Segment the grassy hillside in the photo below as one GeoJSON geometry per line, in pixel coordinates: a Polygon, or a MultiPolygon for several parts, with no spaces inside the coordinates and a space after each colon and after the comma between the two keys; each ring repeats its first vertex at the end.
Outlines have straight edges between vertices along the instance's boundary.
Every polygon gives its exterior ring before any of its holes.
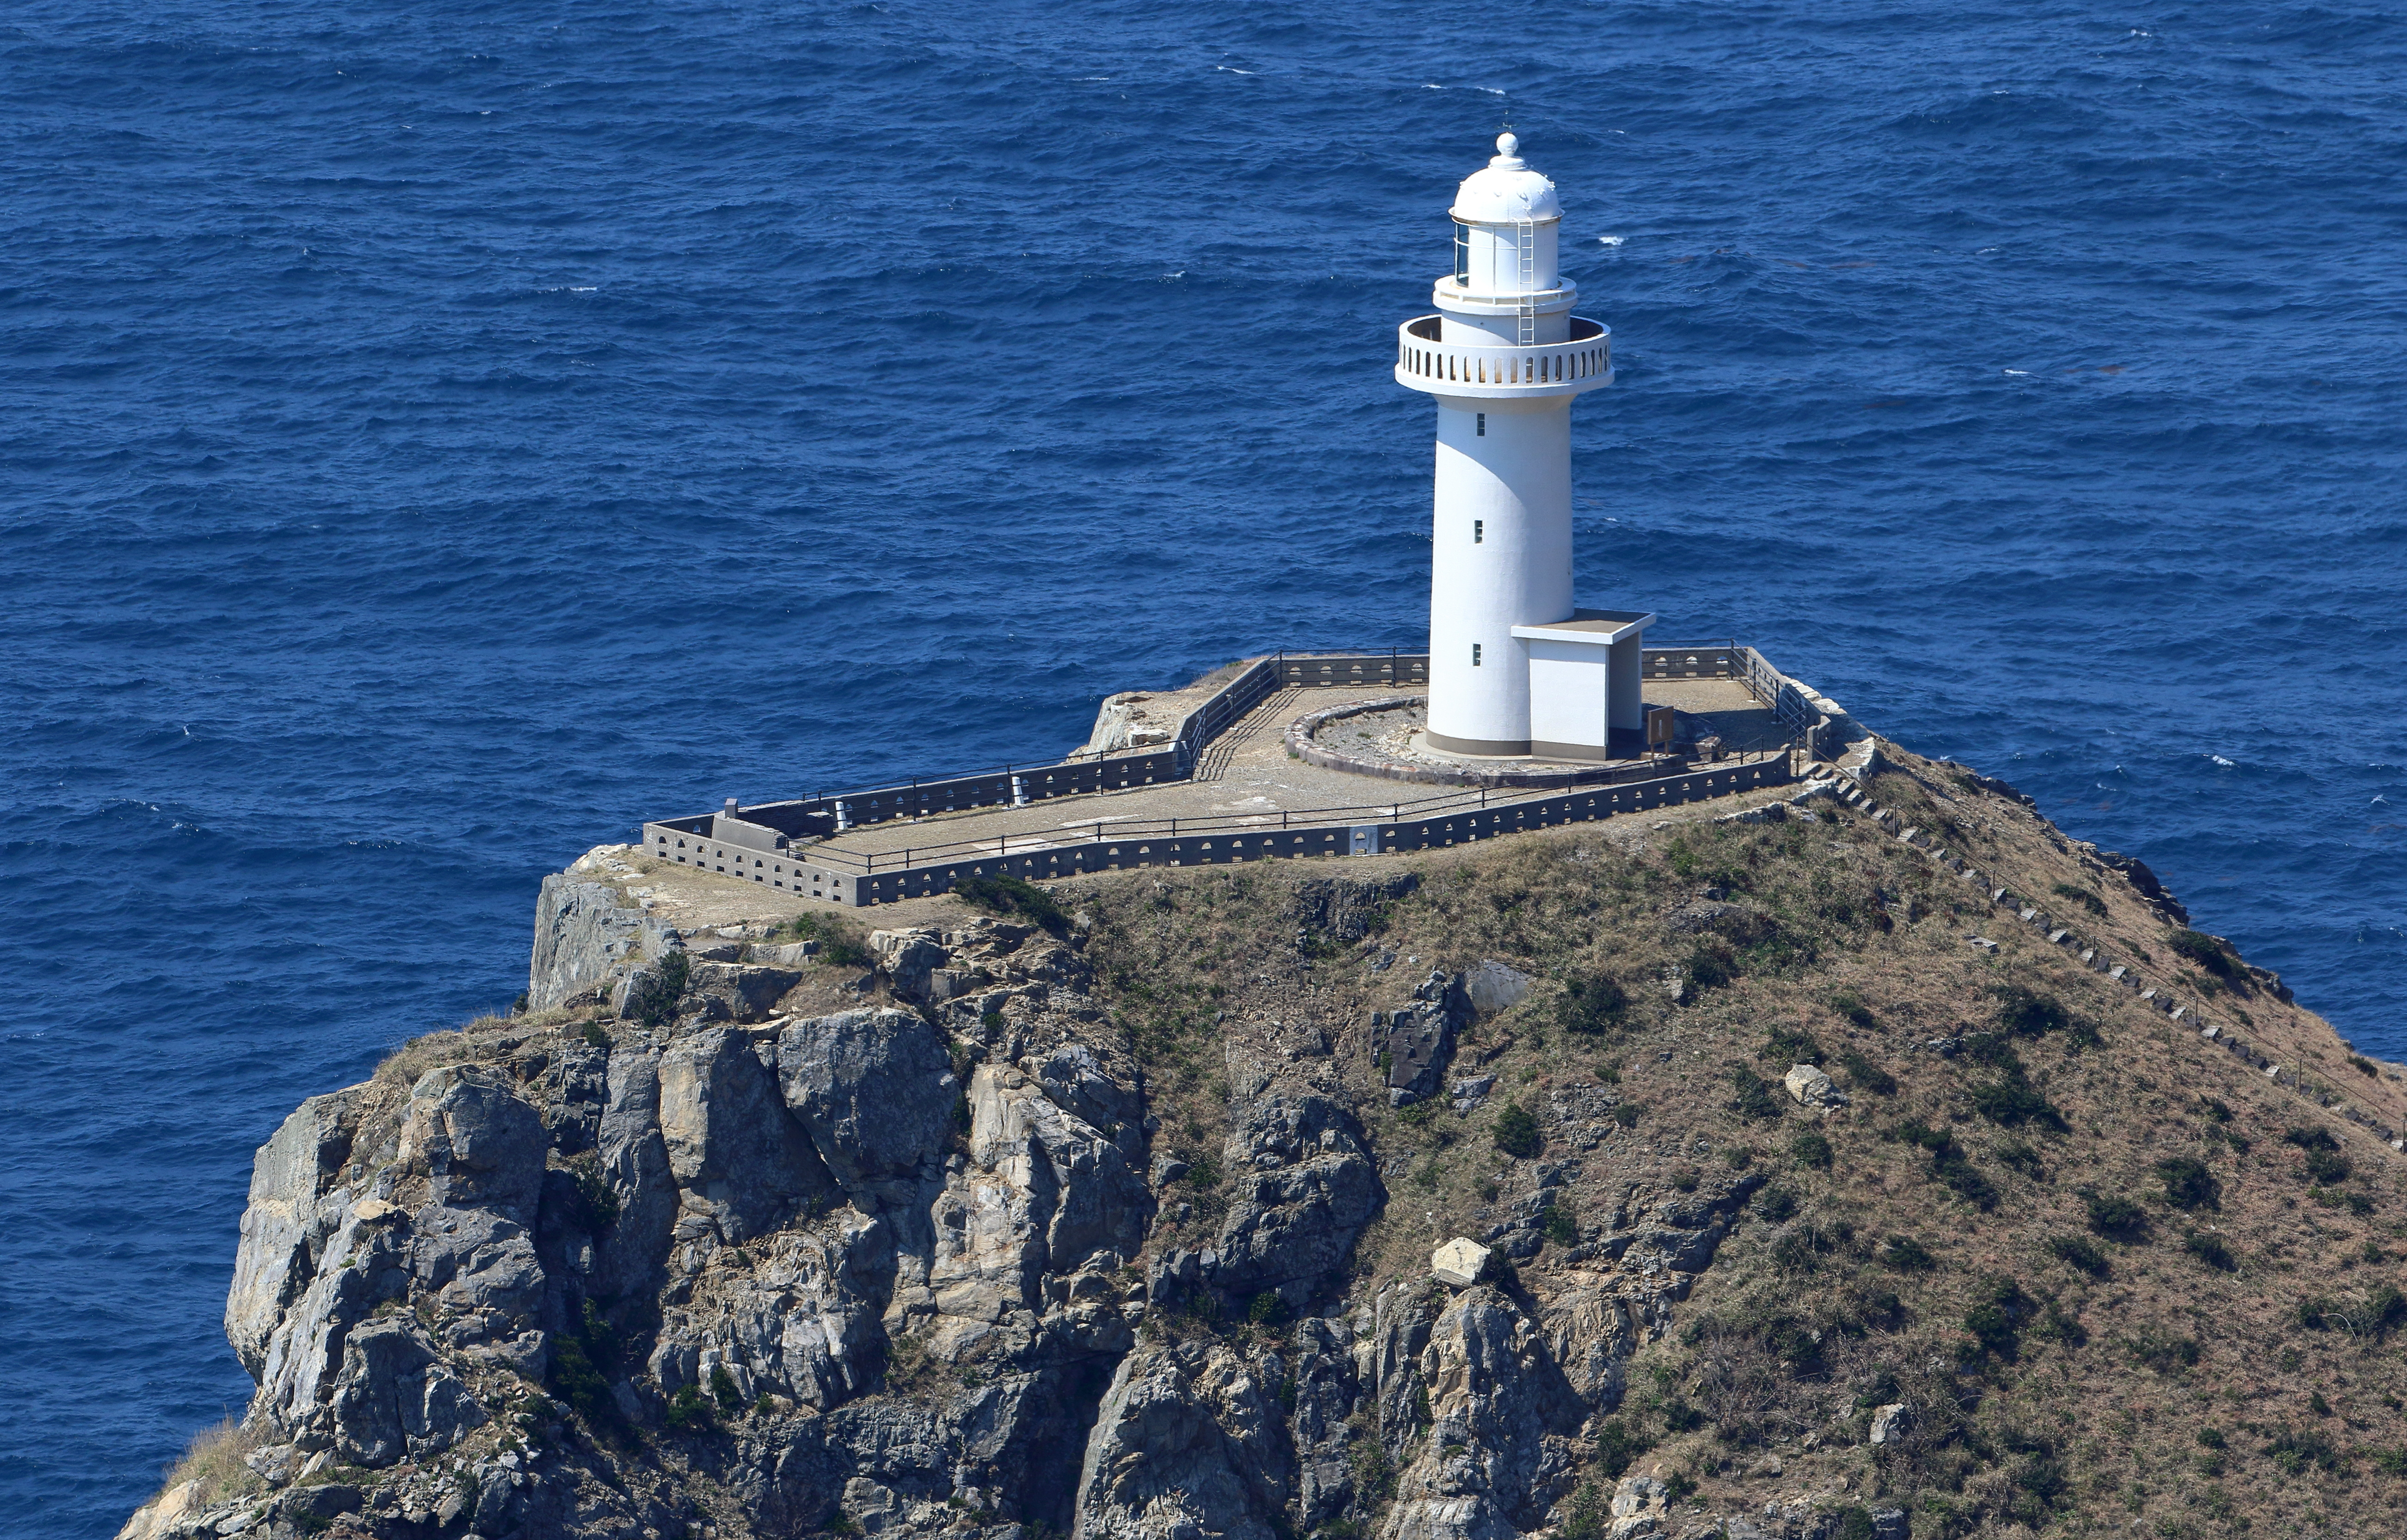
{"type": "Polygon", "coordinates": [[[2218,943],[2169,920],[2121,873],[1969,771],[1889,750],[1865,791],[1895,821],[1819,800],[1811,818],[1764,823],[1622,820],[1343,867],[1346,878],[1391,864],[1418,874],[1415,891],[1332,921],[1326,864],[1104,877],[1054,890],[1088,918],[1098,989],[1149,1070],[1165,1147],[1189,1155],[1192,1234],[1213,1223],[1230,1044],[1270,1056],[1332,1052],[1374,1132],[1391,1201],[1360,1249],[1352,1294],[1425,1276],[1433,1241],[1489,1232],[1564,1162],[1578,1165],[1538,1219],[1548,1242],[1518,1277],[1539,1302],[1591,1263],[1591,1241],[1681,1192],[1756,1185],[1718,1257],[1633,1358],[1622,1409],[1586,1433],[1595,1491],[1628,1471],[1657,1473],[1702,1518],[1802,1501],[1825,1511],[1906,1506],[1916,1533],[2367,1534],[2394,1532],[2407,1496],[2405,1195],[2388,1134],[2407,1120],[2400,1085],[2218,943]],[[1478,1021],[1448,1078],[1498,1077],[1469,1114],[1437,1102],[1390,1110],[1378,1085],[1370,1018],[1404,1003],[1433,964],[1458,970],[1492,958],[1538,980],[1525,1000],[1478,1021]],[[1797,1064],[1820,1065],[1848,1102],[1824,1112],[1798,1105],[1781,1080],[1797,1064]],[[1877,1407],[1912,1405],[1912,1424],[1870,1442],[1877,1407]]]}

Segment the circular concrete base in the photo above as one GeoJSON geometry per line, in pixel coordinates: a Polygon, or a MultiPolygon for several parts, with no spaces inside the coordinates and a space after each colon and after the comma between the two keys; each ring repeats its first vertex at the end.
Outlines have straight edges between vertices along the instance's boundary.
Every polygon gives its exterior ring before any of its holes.
{"type": "Polygon", "coordinates": [[[1286,728],[1285,744],[1298,758],[1322,767],[1391,780],[1437,785],[1515,787],[1555,787],[1624,780],[1668,773],[1678,765],[1667,756],[1657,762],[1631,760],[1603,762],[1543,760],[1526,756],[1494,757],[1456,754],[1428,745],[1426,696],[1400,696],[1347,703],[1304,715],[1286,728]]]}

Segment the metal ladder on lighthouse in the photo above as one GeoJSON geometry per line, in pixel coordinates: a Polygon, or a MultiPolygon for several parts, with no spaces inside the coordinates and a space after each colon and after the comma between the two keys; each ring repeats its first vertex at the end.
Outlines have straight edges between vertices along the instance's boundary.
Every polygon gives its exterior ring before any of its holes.
{"type": "Polygon", "coordinates": [[[1531,298],[1535,286],[1535,239],[1536,221],[1516,221],[1516,239],[1518,272],[1518,292],[1522,298],[1517,318],[1517,342],[1521,347],[1532,347],[1535,342],[1535,307],[1531,298]]]}

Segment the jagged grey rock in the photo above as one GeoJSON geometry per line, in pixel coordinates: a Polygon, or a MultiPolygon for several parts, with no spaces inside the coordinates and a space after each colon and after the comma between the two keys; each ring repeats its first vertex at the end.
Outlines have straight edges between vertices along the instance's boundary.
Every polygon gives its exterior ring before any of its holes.
{"type": "Polygon", "coordinates": [[[778,1034],[776,1054],[785,1100],[800,1119],[823,1162],[849,1190],[914,1177],[938,1154],[961,1089],[951,1070],[949,1053],[935,1031],[918,1016],[896,1010],[858,1010],[795,1022],[778,1034]]]}
{"type": "Polygon", "coordinates": [[[1473,1010],[1460,976],[1435,969],[1416,991],[1414,1001],[1390,1014],[1381,1044],[1389,1063],[1386,1079],[1393,1100],[1402,1105],[1435,1094],[1452,1057],[1457,1034],[1469,1021],[1473,1010]]]}
{"type": "Polygon", "coordinates": [[[537,902],[527,991],[530,1010],[555,1008],[579,991],[605,987],[623,976],[633,962],[660,950],[663,936],[675,933],[606,884],[560,873],[545,877],[537,902]]]}

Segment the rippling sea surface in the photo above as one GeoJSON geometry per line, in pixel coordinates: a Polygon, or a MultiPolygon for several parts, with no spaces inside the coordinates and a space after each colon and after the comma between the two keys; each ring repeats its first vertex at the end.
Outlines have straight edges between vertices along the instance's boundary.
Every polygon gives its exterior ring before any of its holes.
{"type": "Polygon", "coordinates": [[[219,1326],[252,1150],[299,1098],[360,1078],[392,1043],[511,999],[539,877],[650,814],[1063,751],[1102,697],[1276,647],[1422,641],[1431,408],[1389,381],[1394,333],[1449,260],[1445,206],[1507,122],[1563,192],[1566,268],[1616,335],[1620,381],[1574,411],[1582,602],[1656,608],[1664,637],[1742,637],[1904,743],[2008,777],[2071,831],[2148,860],[2193,911],[2371,1051],[2407,1055],[2407,26],[2395,7],[1626,4],[1475,7],[837,4],[488,6],[20,0],[0,15],[0,1530],[107,1536],[192,1432],[248,1395],[219,1326]]]}

